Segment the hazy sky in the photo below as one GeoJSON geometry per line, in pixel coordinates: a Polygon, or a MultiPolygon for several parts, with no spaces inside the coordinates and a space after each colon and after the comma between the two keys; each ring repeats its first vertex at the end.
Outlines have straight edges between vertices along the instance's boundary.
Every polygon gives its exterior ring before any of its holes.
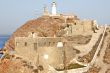
{"type": "MultiPolygon", "coordinates": [[[[48,9],[51,10],[51,3],[53,0],[0,0],[0,34],[9,34],[13,33],[16,29],[22,25],[27,21],[31,19],[36,18],[41,15],[42,15],[42,13],[44,5],[46,5],[50,8],[48,9]]],[[[61,12],[66,13],[71,13],[76,14],[79,18],[84,19],[93,19],[98,20],[96,21],[100,24],[110,24],[110,0],[54,0],[55,1],[57,2],[57,10],[60,14],[61,12]]]]}

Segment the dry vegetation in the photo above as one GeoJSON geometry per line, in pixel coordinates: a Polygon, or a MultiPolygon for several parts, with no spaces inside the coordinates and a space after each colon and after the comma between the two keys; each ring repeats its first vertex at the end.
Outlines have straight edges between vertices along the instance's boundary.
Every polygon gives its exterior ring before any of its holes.
{"type": "Polygon", "coordinates": [[[106,73],[110,73],[110,69],[109,68],[106,72],[106,73]]]}
{"type": "Polygon", "coordinates": [[[99,67],[92,66],[94,67],[91,68],[86,72],[83,73],[99,73],[99,72],[101,68],[99,67]]]}
{"type": "Polygon", "coordinates": [[[20,61],[13,62],[8,59],[4,59],[0,65],[0,73],[20,73],[21,71],[20,70],[22,63],[20,63],[20,61]]]}
{"type": "Polygon", "coordinates": [[[104,63],[110,64],[110,43],[108,43],[105,53],[104,58],[103,62],[104,60],[104,63]]]}
{"type": "MultiPolygon", "coordinates": [[[[110,37],[109,38],[108,39],[108,40],[106,49],[103,61],[105,63],[110,64],[110,39],[109,41],[110,37]]],[[[110,36],[110,30],[109,28],[108,30],[108,37],[109,35],[110,36]]]]}
{"type": "Polygon", "coordinates": [[[0,73],[38,73],[38,69],[34,69],[34,68],[30,63],[26,61],[21,59],[22,58],[19,58],[17,59],[12,60],[8,59],[3,59],[1,64],[0,65],[0,73]]]}

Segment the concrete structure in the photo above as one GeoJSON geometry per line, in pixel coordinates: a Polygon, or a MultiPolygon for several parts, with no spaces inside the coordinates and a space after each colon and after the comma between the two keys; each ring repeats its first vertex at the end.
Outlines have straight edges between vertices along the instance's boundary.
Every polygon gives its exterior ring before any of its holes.
{"type": "Polygon", "coordinates": [[[47,6],[44,6],[43,15],[45,16],[49,16],[49,14],[47,6]]]}

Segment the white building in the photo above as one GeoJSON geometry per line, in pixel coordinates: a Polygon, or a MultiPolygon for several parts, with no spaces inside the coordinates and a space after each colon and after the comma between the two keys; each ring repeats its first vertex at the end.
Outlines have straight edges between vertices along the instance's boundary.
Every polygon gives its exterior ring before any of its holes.
{"type": "Polygon", "coordinates": [[[53,2],[52,5],[52,14],[53,16],[57,14],[56,3],[57,2],[53,2]]]}

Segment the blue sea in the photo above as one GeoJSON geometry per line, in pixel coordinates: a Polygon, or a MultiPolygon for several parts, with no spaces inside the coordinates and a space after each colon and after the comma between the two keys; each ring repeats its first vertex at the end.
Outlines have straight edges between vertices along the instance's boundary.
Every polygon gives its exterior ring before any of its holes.
{"type": "MultiPolygon", "coordinates": [[[[3,48],[4,45],[7,40],[8,40],[9,36],[10,35],[0,35],[0,49],[3,48]]],[[[0,56],[1,58],[1,53],[0,56]]]]}

